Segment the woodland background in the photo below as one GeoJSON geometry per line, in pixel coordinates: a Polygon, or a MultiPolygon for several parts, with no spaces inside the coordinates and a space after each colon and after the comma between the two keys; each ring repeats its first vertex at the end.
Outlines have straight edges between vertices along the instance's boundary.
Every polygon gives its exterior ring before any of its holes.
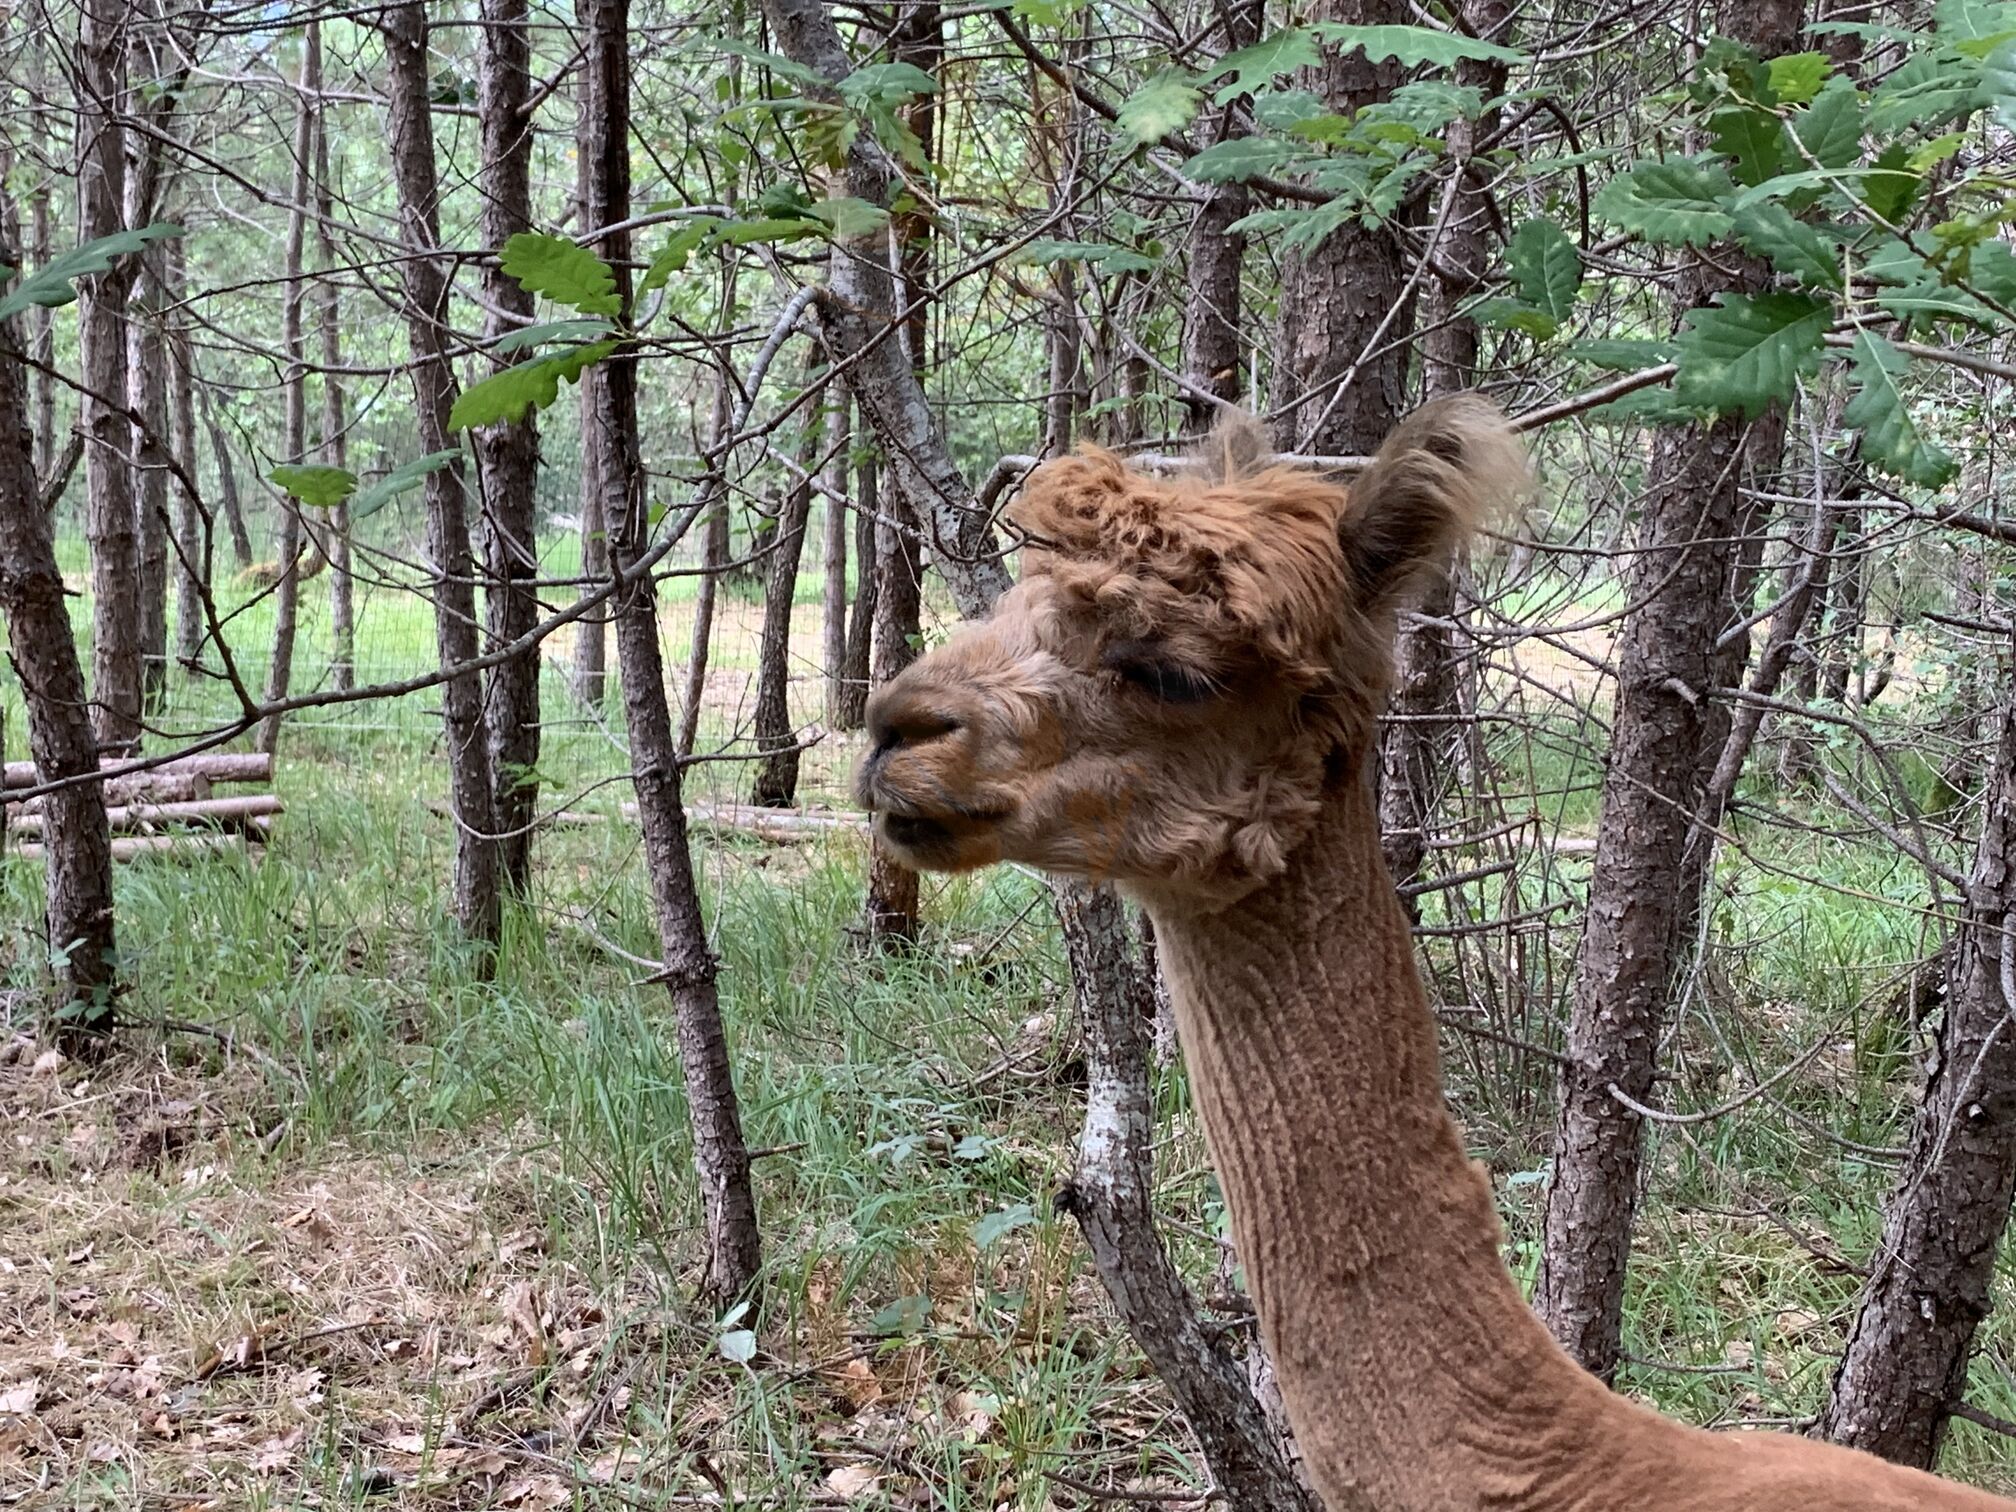
{"type": "Polygon", "coordinates": [[[921,882],[872,852],[845,803],[864,696],[1010,580],[1015,544],[995,517],[1032,461],[1090,439],[1162,463],[1232,405],[1260,414],[1283,449],[1346,474],[1420,398],[1481,385],[1528,435],[1540,484],[1406,621],[1378,776],[1388,860],[1417,918],[1457,1111],[1498,1186],[1510,1258],[1557,1337],[1618,1387],[1708,1425],[1809,1431],[2016,1490],[2016,1334],[2003,1247],[2016,1164],[2016,691],[2000,442],[2016,319],[2016,4],[1073,0],[271,4],[17,0],[0,13],[0,732],[10,761],[1,877],[0,1494],[16,1506],[95,1507],[1285,1504],[1284,1446],[1211,1174],[1158,1009],[1151,939],[1118,901],[1012,870],[921,882]],[[274,798],[218,804],[187,765],[264,752],[274,798]],[[1111,1162],[1076,1159],[1087,1106],[1127,1120],[1111,1162]]]}

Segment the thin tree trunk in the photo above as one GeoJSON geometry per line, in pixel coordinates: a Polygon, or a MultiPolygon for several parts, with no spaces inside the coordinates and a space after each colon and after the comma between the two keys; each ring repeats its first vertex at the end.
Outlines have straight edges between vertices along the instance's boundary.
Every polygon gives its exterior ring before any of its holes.
{"type": "Polygon", "coordinates": [[[1906,1464],[1932,1468],[1954,1407],[1963,1401],[1975,1334],[1992,1309],[1992,1279],[2016,1189],[2016,928],[2016,684],[2005,684],[1996,759],[1954,949],[1947,950],[1947,992],[1937,1051],[1913,1125],[1909,1154],[1887,1207],[1882,1238],[1817,1434],[1906,1464]]]}
{"type": "MultiPolygon", "coordinates": [[[[482,0],[479,101],[482,141],[483,235],[493,249],[531,226],[531,80],[528,0],[482,0]]],[[[539,441],[530,410],[520,423],[486,426],[474,435],[485,508],[487,630],[491,645],[505,645],[526,636],[538,621],[536,505],[539,441]]],[[[504,884],[521,897],[530,889],[531,825],[537,812],[540,739],[539,675],[542,655],[536,646],[491,670],[487,701],[490,762],[504,884]]],[[[532,321],[534,297],[493,263],[485,268],[486,334],[495,339],[532,321]]]]}
{"type": "MultiPolygon", "coordinates": [[[[704,1290],[719,1304],[748,1293],[756,1281],[761,1256],[748,1153],[745,1146],[718,997],[716,964],[708,945],[692,866],[681,791],[681,766],[667,700],[652,578],[635,567],[646,548],[649,529],[637,430],[636,356],[626,351],[590,369],[582,378],[600,413],[605,440],[602,475],[612,572],[619,576],[614,621],[644,856],[659,923],[664,982],[670,991],[693,1131],[695,1168],[705,1211],[707,1254],[704,1290]]],[[[629,219],[629,50],[626,0],[580,0],[577,15],[585,41],[591,135],[589,225],[610,227],[629,219]]],[[[599,248],[616,270],[617,291],[627,313],[630,298],[629,235],[613,231],[599,248]]]]}
{"type": "MultiPolygon", "coordinates": [[[[37,477],[48,476],[57,457],[55,403],[56,381],[52,374],[54,362],[54,311],[38,305],[29,311],[28,350],[36,365],[30,377],[34,422],[35,460],[37,477]]],[[[50,259],[52,248],[51,204],[50,187],[45,179],[29,196],[29,252],[34,267],[44,266],[50,259]]],[[[35,46],[35,77],[38,88],[41,80],[41,49],[39,39],[35,46]]]]}
{"type": "MultiPolygon", "coordinates": [[[[720,585],[730,553],[730,519],[726,490],[711,491],[698,522],[703,532],[701,571],[697,585],[676,748],[681,758],[691,756],[697,744],[704,707],[711,638],[720,585]]],[[[728,373],[719,374],[710,434],[715,447],[727,439],[732,425],[731,386],[728,373]]],[[[733,309],[733,272],[721,308],[733,309]]]]}
{"type": "Polygon", "coordinates": [[[1048,307],[1045,328],[1048,374],[1042,447],[1045,455],[1062,455],[1073,447],[1079,413],[1085,408],[1082,395],[1081,332],[1077,302],[1075,269],[1068,263],[1058,264],[1053,271],[1053,297],[1048,307]]]}
{"type": "MultiPolygon", "coordinates": [[[[335,274],[339,262],[334,237],[334,200],[329,158],[329,105],[318,100],[314,174],[319,263],[324,275],[317,283],[316,296],[322,376],[321,459],[328,466],[347,467],[347,427],[345,394],[341,378],[340,287],[335,274]]],[[[343,692],[355,687],[355,616],[353,560],[349,507],[345,501],[329,512],[326,554],[330,568],[329,677],[332,688],[343,692]]],[[[310,23],[309,31],[319,33],[319,23],[310,23]]]]}
{"type": "Polygon", "coordinates": [[[231,540],[235,563],[241,572],[251,568],[254,562],[254,550],[245,521],[234,459],[222,426],[214,412],[206,404],[205,423],[218,475],[219,508],[224,517],[231,540]]]}
{"type": "MultiPolygon", "coordinates": [[[[1182,398],[1187,410],[1187,430],[1194,435],[1206,434],[1215,422],[1220,407],[1209,400],[1235,404],[1242,390],[1244,351],[1242,321],[1245,236],[1229,228],[1250,211],[1251,193],[1243,183],[1214,186],[1193,220],[1189,251],[1181,371],[1188,387],[1182,398]]],[[[1230,127],[1218,126],[1216,132],[1230,135],[1230,127]]],[[[1055,386],[1059,375],[1053,370],[1051,382],[1055,386]]]]}
{"type": "Polygon", "coordinates": [[[825,677],[825,716],[827,725],[835,730],[849,728],[843,717],[849,703],[845,684],[848,642],[848,606],[847,591],[848,519],[846,503],[851,396],[838,379],[828,385],[827,429],[824,441],[826,490],[822,524],[822,666],[825,677]]]}
{"type": "MultiPolygon", "coordinates": [[[[1413,322],[1402,301],[1406,283],[1398,238],[1386,224],[1367,226],[1354,217],[1314,248],[1283,260],[1277,343],[1270,409],[1282,413],[1277,440],[1296,449],[1329,454],[1370,454],[1384,438],[1405,407],[1406,343],[1413,322]]],[[[1393,61],[1371,64],[1360,50],[1330,55],[1303,80],[1337,111],[1351,114],[1387,97],[1404,75],[1393,61]]],[[[1408,24],[1416,19],[1407,0],[1320,0],[1312,19],[1353,24],[1408,24]]]]}
{"type": "MultiPolygon", "coordinates": [[[[1716,641],[1742,615],[1733,598],[1745,574],[1740,542],[1752,467],[1782,447],[1782,412],[1751,425],[1735,418],[1660,433],[1625,598],[1635,606],[1620,638],[1617,692],[1586,921],[1578,953],[1535,1308],[1558,1340],[1586,1368],[1607,1380],[1621,1359],[1623,1290],[1640,1179],[1642,1119],[1617,1093],[1640,1104],[1650,1103],[1671,988],[1708,869],[1688,848],[1710,843],[1694,823],[1729,726],[1714,694],[1732,665],[1716,641]]],[[[1719,290],[1760,288],[1770,275],[1763,265],[1728,247],[1683,269],[1675,288],[1680,309],[1705,304],[1719,290]]],[[[1798,0],[1761,5],[1727,0],[1723,27],[1768,57],[1793,50],[1802,22],[1798,0]]]]}
{"type": "MultiPolygon", "coordinates": [[[[1461,736],[1460,660],[1455,626],[1459,565],[1432,581],[1411,616],[1404,617],[1396,637],[1391,715],[1382,737],[1379,800],[1382,849],[1394,882],[1403,888],[1421,876],[1440,800],[1451,784],[1461,736]]],[[[1445,233],[1433,252],[1445,276],[1434,281],[1425,297],[1433,315],[1421,342],[1426,398],[1468,389],[1476,379],[1480,334],[1473,318],[1455,313],[1487,276],[1491,263],[1490,228],[1496,211],[1481,171],[1469,166],[1475,136],[1493,132],[1498,118],[1494,110],[1474,124],[1459,118],[1448,127],[1449,153],[1461,177],[1445,233]]],[[[1509,0],[1467,0],[1462,12],[1468,29],[1503,46],[1510,13],[1509,0]]],[[[1503,63],[1469,61],[1459,66],[1459,79],[1489,100],[1503,95],[1506,73],[1503,63]]],[[[1403,891],[1410,914],[1417,912],[1412,898],[1403,891]]]]}
{"type": "MultiPolygon", "coordinates": [[[[131,461],[134,434],[122,406],[128,391],[124,319],[137,264],[131,255],[115,260],[109,272],[78,280],[78,331],[84,386],[80,401],[82,427],[86,435],[87,535],[91,561],[93,726],[102,749],[117,751],[135,748],[141,736],[142,668],[139,561],[131,461]]],[[[81,0],[79,11],[77,122],[79,239],[86,242],[120,229],[125,204],[126,150],[119,115],[126,107],[126,62],[131,12],[126,0],[81,0]]]]}
{"type": "MultiPolygon", "coordinates": [[[[898,518],[878,523],[876,530],[873,653],[870,686],[884,687],[918,658],[921,613],[922,559],[920,543],[899,495],[883,501],[882,508],[898,518]]],[[[870,943],[877,946],[915,942],[921,927],[919,877],[877,841],[871,840],[865,906],[865,922],[870,943]]]]}
{"type": "MultiPolygon", "coordinates": [[[[96,772],[99,764],[85,682],[65,604],[65,593],[48,517],[41,506],[18,333],[12,321],[0,321],[0,616],[4,616],[26,707],[30,750],[43,781],[96,772]]],[[[76,1048],[82,1036],[112,1029],[116,964],[110,835],[101,783],[85,782],[48,794],[43,801],[46,880],[45,940],[66,989],[50,1026],[58,1042],[76,1048]]]]}
{"type": "MultiPolygon", "coordinates": [[[[211,591],[212,539],[197,496],[180,480],[175,489],[173,576],[176,584],[174,660],[190,676],[198,670],[206,630],[203,597],[211,591]]],[[[194,482],[199,470],[194,369],[189,328],[179,319],[168,333],[173,450],[185,480],[194,482]]],[[[165,250],[165,294],[170,305],[178,302],[186,283],[180,243],[170,243],[165,250]]]]}
{"type": "MultiPolygon", "coordinates": [[[[602,484],[604,440],[598,410],[584,384],[579,394],[580,490],[580,577],[589,583],[606,578],[610,572],[602,484]]],[[[600,709],[606,700],[607,613],[596,610],[574,623],[572,681],[576,697],[590,709],[600,709]]],[[[590,115],[586,86],[577,86],[577,221],[584,231],[594,227],[589,200],[589,173],[596,126],[590,115]]],[[[707,593],[709,580],[702,580],[701,593],[707,593]]],[[[690,751],[690,745],[682,743],[681,751],[690,751]]]]}
{"type": "MultiPolygon", "coordinates": [[[[757,806],[789,807],[796,803],[800,751],[789,708],[791,621],[813,491],[811,479],[794,479],[781,504],[767,568],[753,722],[758,750],[765,753],[754,774],[750,803],[757,806]]],[[[800,465],[813,463],[824,428],[822,411],[816,401],[809,406],[800,465]]]]}
{"type": "Polygon", "coordinates": [[[853,500],[855,510],[853,555],[856,563],[856,588],[848,620],[845,657],[841,677],[842,699],[834,721],[836,729],[859,729],[865,724],[865,708],[870,686],[874,628],[878,603],[877,516],[879,509],[879,462],[871,449],[864,448],[855,473],[853,500]]]}
{"type": "Polygon", "coordinates": [[[1298,1481],[1264,1412],[1220,1336],[1204,1329],[1186,1286],[1161,1241],[1153,1210],[1153,1115],[1148,1048],[1155,1011],[1151,984],[1132,946],[1124,908],[1111,889],[1059,880],[1055,900],[1067,945],[1086,1051],[1087,1101],[1076,1169],[1056,1203],[1079,1223],[1109,1297],[1195,1433],[1217,1489],[1229,1507],[1257,1512],[1321,1512],[1322,1502],[1298,1481]]]}
{"type": "MultiPolygon", "coordinates": [[[[290,209],[284,246],[284,287],[281,345],[284,353],[282,458],[291,465],[307,461],[306,420],[307,363],[304,324],[306,289],[303,277],[306,228],[311,192],[321,67],[319,27],[309,27],[305,37],[293,147],[293,171],[290,209]]],[[[274,610],[270,658],[263,699],[270,704],[288,697],[297,637],[302,563],[306,541],[300,503],[282,495],[276,581],[272,595],[274,610]]],[[[276,751],[283,717],[273,713],[261,721],[255,736],[255,749],[265,753],[276,751]]]]}
{"type": "Polygon", "coordinates": [[[143,255],[126,329],[129,408],[142,418],[136,432],[135,530],[138,543],[140,630],[144,704],[151,709],[159,708],[167,690],[169,569],[170,473],[166,445],[169,439],[168,366],[163,318],[164,291],[160,273],[160,248],[143,255]]]}
{"type": "MultiPolygon", "coordinates": [[[[412,355],[419,450],[443,451],[452,445],[447,421],[457,393],[448,347],[449,282],[434,250],[440,248],[439,196],[429,102],[428,26],[424,6],[416,1],[386,8],[380,23],[386,41],[391,155],[408,258],[404,262],[404,304],[412,355]]],[[[471,671],[450,678],[441,688],[456,852],[450,907],[465,936],[483,947],[486,962],[500,932],[500,900],[494,795],[490,780],[480,674],[471,671]]],[[[479,643],[463,472],[459,463],[430,472],[425,483],[427,561],[434,578],[437,655],[443,668],[466,664],[477,658],[479,643]]]]}

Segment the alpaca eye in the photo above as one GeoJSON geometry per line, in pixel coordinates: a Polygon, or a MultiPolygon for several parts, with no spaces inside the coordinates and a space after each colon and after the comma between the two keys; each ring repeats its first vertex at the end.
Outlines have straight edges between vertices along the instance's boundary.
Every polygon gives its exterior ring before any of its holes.
{"type": "Polygon", "coordinates": [[[1199,703],[1215,697],[1217,690],[1211,679],[1202,673],[1173,662],[1153,660],[1129,660],[1114,665],[1113,669],[1124,683],[1149,694],[1166,704],[1179,705],[1199,703]]]}

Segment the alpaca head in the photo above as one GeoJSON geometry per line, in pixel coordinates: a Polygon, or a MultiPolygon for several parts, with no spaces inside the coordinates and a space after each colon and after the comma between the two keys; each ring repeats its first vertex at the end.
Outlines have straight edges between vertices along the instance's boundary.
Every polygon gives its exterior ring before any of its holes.
{"type": "Polygon", "coordinates": [[[1417,410],[1349,488],[1292,468],[1225,468],[1217,478],[1150,478],[1097,451],[1052,461],[1030,476],[1009,516],[1025,535],[1022,578],[984,621],[968,625],[877,693],[867,710],[871,748],[859,772],[859,794],[885,843],[918,869],[963,870],[1006,859],[1206,906],[1228,902],[1277,874],[1318,813],[1327,786],[1356,778],[1388,683],[1394,610],[1425,573],[1437,570],[1482,508],[1524,478],[1520,450],[1492,405],[1468,395],[1417,410]]]}

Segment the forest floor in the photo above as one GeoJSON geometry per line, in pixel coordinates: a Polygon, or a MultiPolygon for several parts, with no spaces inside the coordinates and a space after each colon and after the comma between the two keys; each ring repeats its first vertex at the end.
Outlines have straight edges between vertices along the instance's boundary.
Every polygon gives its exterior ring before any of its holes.
{"type": "MultiPolygon", "coordinates": [[[[127,864],[117,878],[130,1033],[104,1062],[63,1061],[16,1023],[0,1051],[0,1505],[57,1509],[902,1507],[1063,1509],[1186,1502],[1207,1484],[1186,1429],[1112,1314],[1072,1226],[1049,1207],[1071,1164],[1081,1096],[1063,963],[1040,884],[1016,870],[926,882],[927,938],[904,957],[867,956],[856,933],[864,857],[848,835],[780,848],[710,833],[697,848],[766,1230],[761,1310],[722,1317],[697,1304],[698,1215],[668,1001],[628,959],[657,952],[634,833],[618,818],[623,752],[601,720],[570,715],[557,670],[549,679],[548,791],[589,820],[541,834],[534,899],[513,912],[495,980],[480,980],[443,918],[448,845],[435,717],[425,696],[290,728],[275,785],[289,806],[263,856],[127,864]]],[[[1882,846],[1794,854],[1781,842],[1731,854],[1725,934],[1671,1047],[1674,1099],[1712,1106],[1801,1055],[1807,1071],[1739,1117],[1657,1133],[1633,1273],[1625,1390],[1722,1429],[1799,1425],[1819,1405],[1869,1250],[1923,1046],[1897,1005],[1927,939],[1915,870],[1882,846]]],[[[1498,1037],[1447,1036],[1452,1100],[1498,1184],[1514,1269],[1531,1276],[1553,1067],[1511,1043],[1555,1044],[1582,862],[1536,847],[1511,878],[1432,898],[1430,920],[1552,906],[1546,925],[1425,952],[1451,1023],[1473,1013],[1498,1037]]],[[[1157,1211],[1198,1294],[1216,1295],[1222,1210],[1177,1064],[1158,1073],[1157,1211]]],[[[1556,835],[1585,831],[1597,774],[1578,730],[1508,747],[1556,835]]],[[[18,1008],[38,974],[39,870],[0,860],[0,983],[18,1008]]],[[[1969,1397],[2016,1419],[2016,1291],[2006,1270],[1969,1397]]],[[[709,690],[712,735],[732,734],[746,709],[749,605],[730,610],[709,690]]],[[[1958,1424],[1947,1472],[2016,1491],[2010,1442],[1958,1424]]],[[[834,739],[807,758],[807,797],[839,803],[853,747],[834,739]]],[[[745,768],[695,767],[692,798],[737,797],[745,768]]],[[[820,684],[807,670],[793,703],[816,718],[820,684]]]]}

